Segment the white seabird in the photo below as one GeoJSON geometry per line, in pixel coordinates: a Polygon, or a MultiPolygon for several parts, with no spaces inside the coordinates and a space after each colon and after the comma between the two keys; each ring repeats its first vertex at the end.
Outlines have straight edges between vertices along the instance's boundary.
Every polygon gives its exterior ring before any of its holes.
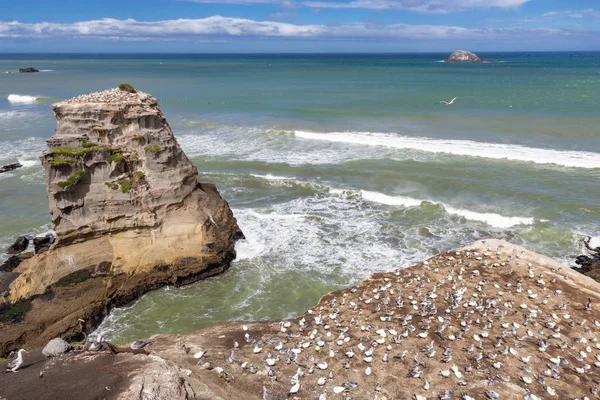
{"type": "Polygon", "coordinates": [[[11,371],[13,372],[17,372],[17,371],[22,365],[24,361],[23,357],[23,353],[27,352],[23,349],[20,349],[18,352],[17,358],[8,363],[6,367],[7,367],[7,372],[11,371]]]}
{"type": "Polygon", "coordinates": [[[141,340],[138,340],[131,343],[130,346],[131,349],[141,349],[151,344],[151,342],[149,342],[141,340]]]}
{"type": "Polygon", "coordinates": [[[442,104],[443,103],[447,105],[448,106],[452,105],[457,98],[458,97],[454,97],[453,99],[449,101],[445,101],[443,100],[438,102],[438,104],[442,104]]]}
{"type": "Polygon", "coordinates": [[[97,351],[101,350],[104,339],[103,335],[98,335],[96,342],[91,343],[88,349],[88,350],[93,351],[97,351]]]}

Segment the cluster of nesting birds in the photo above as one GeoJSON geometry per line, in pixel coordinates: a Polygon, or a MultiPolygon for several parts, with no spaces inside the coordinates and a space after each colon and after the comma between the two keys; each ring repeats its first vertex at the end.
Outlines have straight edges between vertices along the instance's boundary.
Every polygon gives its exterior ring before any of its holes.
{"type": "Polygon", "coordinates": [[[109,103],[132,102],[139,102],[141,98],[151,97],[148,95],[141,92],[132,93],[116,88],[106,90],[82,95],[63,101],[67,103],[109,103]]]}
{"type": "MultiPolygon", "coordinates": [[[[283,322],[266,332],[260,323],[243,325],[239,337],[219,360],[211,361],[210,368],[231,385],[237,381],[258,382],[263,399],[429,399],[526,399],[597,399],[600,386],[600,317],[596,305],[597,295],[580,292],[568,271],[529,263],[521,258],[522,252],[499,247],[480,252],[463,251],[441,254],[416,266],[394,272],[374,274],[354,287],[325,295],[318,305],[297,319],[283,322]]],[[[194,356],[201,359],[206,352],[200,351],[194,356]]]]}

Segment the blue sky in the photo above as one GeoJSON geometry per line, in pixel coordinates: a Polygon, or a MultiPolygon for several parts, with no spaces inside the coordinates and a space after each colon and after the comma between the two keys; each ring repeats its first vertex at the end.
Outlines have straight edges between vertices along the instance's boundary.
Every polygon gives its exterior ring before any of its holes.
{"type": "Polygon", "coordinates": [[[30,0],[24,1],[0,0],[0,52],[320,52],[447,52],[460,48],[476,51],[586,50],[600,50],[600,0],[223,0],[30,0]]]}

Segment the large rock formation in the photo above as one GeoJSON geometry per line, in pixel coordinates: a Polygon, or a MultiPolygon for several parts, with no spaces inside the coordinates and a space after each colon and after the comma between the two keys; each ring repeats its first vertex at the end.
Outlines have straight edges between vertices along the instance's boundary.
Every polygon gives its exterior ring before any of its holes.
{"type": "Polygon", "coordinates": [[[426,399],[555,399],[594,398],[600,377],[600,343],[598,339],[600,320],[600,284],[548,258],[499,240],[478,241],[466,248],[438,255],[409,268],[371,275],[355,286],[324,295],[314,307],[295,319],[284,321],[219,324],[200,331],[178,335],[156,335],[150,338],[149,355],[115,354],[92,355],[85,352],[66,358],[59,358],[54,365],[39,363],[35,355],[26,363],[31,366],[15,374],[0,374],[0,394],[10,399],[27,399],[31,398],[62,399],[66,388],[87,388],[77,396],[82,400],[104,397],[114,399],[335,399],[350,398],[359,400],[426,399]],[[47,379],[57,382],[56,386],[42,384],[47,379]]]}
{"type": "Polygon", "coordinates": [[[93,327],[111,307],[131,301],[148,290],[167,284],[182,284],[223,271],[235,256],[234,241],[242,235],[227,203],[211,183],[199,183],[196,169],[180,148],[155,99],[147,93],[114,89],[53,104],[57,122],[56,134],[47,141],[49,149],[41,158],[46,171],[47,192],[56,241],[49,250],[24,261],[0,281],[0,345],[0,355],[12,348],[41,344],[53,337],[71,335],[79,330],[78,317],[85,320],[87,329],[93,327]]]}
{"type": "Polygon", "coordinates": [[[482,61],[476,54],[466,51],[462,50],[458,50],[454,52],[444,61],[449,62],[480,62],[482,61]]]}

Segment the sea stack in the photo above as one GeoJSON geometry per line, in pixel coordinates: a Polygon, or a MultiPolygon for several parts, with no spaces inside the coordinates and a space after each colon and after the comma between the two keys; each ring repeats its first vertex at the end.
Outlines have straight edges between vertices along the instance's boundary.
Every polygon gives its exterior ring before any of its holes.
{"type": "Polygon", "coordinates": [[[449,62],[481,62],[482,60],[475,54],[471,52],[462,50],[458,50],[454,52],[444,61],[449,62]]]}
{"type": "Polygon", "coordinates": [[[127,86],[85,95],[52,105],[57,121],[56,134],[47,141],[48,149],[41,158],[46,174],[46,185],[53,228],[56,233],[56,241],[48,250],[24,261],[9,274],[1,278],[0,316],[11,315],[10,321],[0,317],[0,355],[12,348],[43,344],[60,333],[69,335],[79,331],[77,317],[86,320],[88,330],[97,324],[112,307],[129,302],[148,290],[168,284],[183,284],[222,272],[235,257],[234,241],[243,236],[230,208],[212,183],[200,183],[197,170],[179,146],[155,98],[127,86]]]}

